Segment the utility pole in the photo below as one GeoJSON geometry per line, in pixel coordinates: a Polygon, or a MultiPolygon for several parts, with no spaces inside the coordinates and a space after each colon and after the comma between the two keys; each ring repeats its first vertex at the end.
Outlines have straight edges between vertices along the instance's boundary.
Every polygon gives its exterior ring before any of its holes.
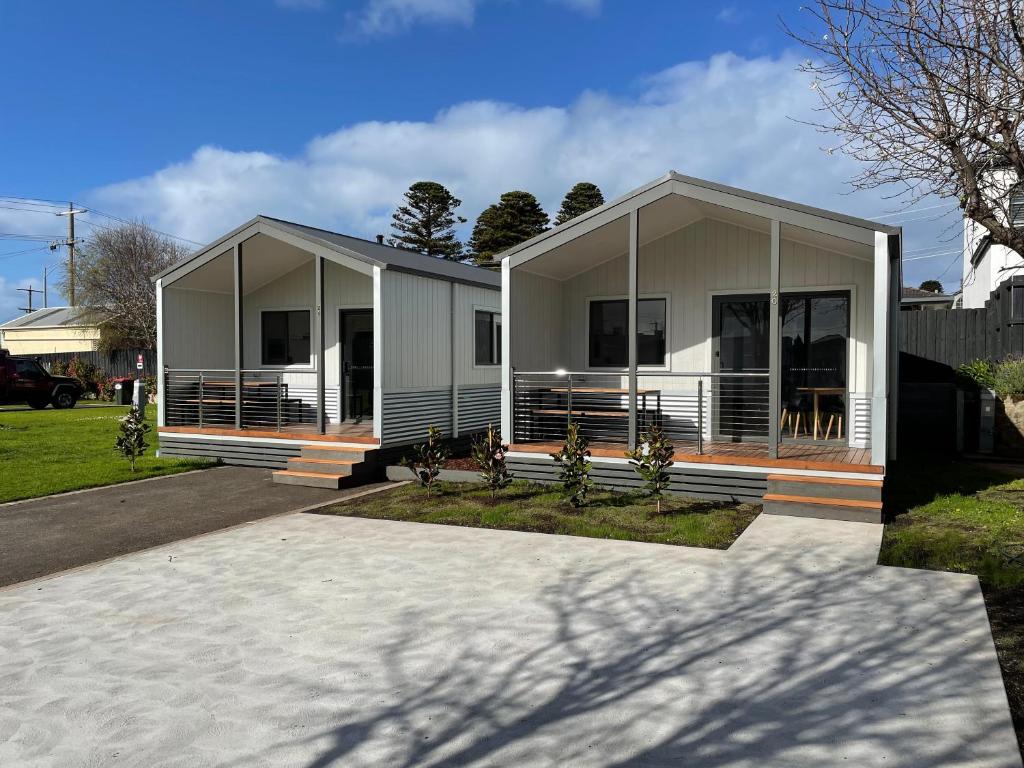
{"type": "Polygon", "coordinates": [[[75,209],[73,203],[69,202],[68,206],[68,211],[57,212],[56,216],[68,216],[68,235],[65,243],[68,248],[68,296],[69,306],[74,307],[76,302],[75,299],[75,279],[74,262],[75,244],[74,215],[82,213],[86,213],[88,209],[75,209]]]}
{"type": "Polygon", "coordinates": [[[43,293],[41,289],[36,289],[31,285],[26,288],[19,288],[16,290],[26,292],[28,295],[28,306],[19,308],[23,312],[30,313],[34,311],[33,304],[33,295],[36,293],[43,293]]]}
{"type": "Polygon", "coordinates": [[[44,308],[48,308],[48,274],[59,265],[48,265],[44,266],[43,283],[43,296],[44,308]]]}

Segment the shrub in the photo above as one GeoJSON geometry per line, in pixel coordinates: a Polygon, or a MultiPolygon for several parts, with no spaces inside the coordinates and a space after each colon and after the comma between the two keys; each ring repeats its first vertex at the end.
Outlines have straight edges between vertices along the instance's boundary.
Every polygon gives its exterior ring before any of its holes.
{"type": "Polygon", "coordinates": [[[958,369],[958,377],[962,380],[969,381],[979,387],[986,389],[990,389],[994,388],[995,382],[995,367],[987,360],[976,360],[969,363],[962,364],[958,369]]]}
{"type": "Polygon", "coordinates": [[[511,483],[512,477],[508,470],[505,455],[509,446],[502,444],[500,432],[496,430],[489,424],[486,434],[478,438],[474,438],[472,448],[472,456],[480,471],[480,475],[490,491],[493,503],[497,491],[506,487],[511,483]]]}
{"type": "Polygon", "coordinates": [[[674,448],[671,442],[665,435],[660,426],[654,424],[642,435],[640,443],[632,450],[625,453],[637,473],[644,480],[648,495],[656,500],[656,513],[660,515],[661,511],[660,504],[664,491],[668,489],[670,482],[670,476],[667,470],[673,465],[674,448]]]}
{"type": "Polygon", "coordinates": [[[57,360],[52,363],[50,369],[50,373],[55,376],[63,376],[67,375],[68,365],[65,361],[57,360]]]}
{"type": "Polygon", "coordinates": [[[998,395],[1005,396],[1024,395],[1024,358],[1018,357],[1010,357],[997,364],[995,368],[993,387],[998,395]]]}
{"type": "Polygon", "coordinates": [[[586,502],[588,492],[592,482],[589,477],[590,467],[588,441],[579,432],[577,424],[572,423],[568,425],[566,441],[560,451],[550,454],[560,467],[559,478],[562,483],[568,499],[575,507],[583,506],[586,502]]]}
{"type": "Polygon", "coordinates": [[[421,484],[426,490],[427,497],[430,498],[432,486],[440,472],[442,466],[449,456],[450,452],[443,442],[440,430],[431,424],[428,429],[427,442],[413,448],[414,453],[412,457],[405,457],[401,460],[401,464],[411,469],[421,484]]]}
{"type": "Polygon", "coordinates": [[[143,455],[149,446],[145,439],[151,428],[143,419],[139,410],[133,406],[126,415],[119,420],[119,434],[115,441],[115,449],[131,462],[131,472],[136,472],[136,464],[137,458],[143,455]]]}

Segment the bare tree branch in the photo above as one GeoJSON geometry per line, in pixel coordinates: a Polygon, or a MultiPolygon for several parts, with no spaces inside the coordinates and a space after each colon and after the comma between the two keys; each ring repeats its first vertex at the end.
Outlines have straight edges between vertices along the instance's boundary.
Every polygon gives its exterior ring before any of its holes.
{"type": "Polygon", "coordinates": [[[817,0],[813,6],[802,8],[811,17],[813,30],[799,33],[784,23],[787,32],[814,52],[802,68],[814,76],[824,118],[815,124],[820,130],[840,137],[839,149],[863,163],[863,169],[852,181],[856,188],[875,188],[896,185],[915,200],[930,194],[955,199],[966,216],[988,231],[993,243],[1004,245],[1024,255],[1024,227],[1015,226],[1010,208],[1012,190],[1024,179],[1024,154],[1021,150],[1024,110],[1024,0],[817,0]]]}

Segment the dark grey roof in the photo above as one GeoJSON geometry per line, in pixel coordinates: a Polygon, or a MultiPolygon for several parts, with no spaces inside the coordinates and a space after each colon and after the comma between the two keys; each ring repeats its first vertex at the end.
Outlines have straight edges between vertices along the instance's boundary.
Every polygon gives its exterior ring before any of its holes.
{"type": "Polygon", "coordinates": [[[0,327],[7,330],[17,328],[48,328],[79,325],[92,326],[96,323],[86,321],[79,318],[80,308],[68,307],[52,307],[36,310],[4,323],[0,327]]]}

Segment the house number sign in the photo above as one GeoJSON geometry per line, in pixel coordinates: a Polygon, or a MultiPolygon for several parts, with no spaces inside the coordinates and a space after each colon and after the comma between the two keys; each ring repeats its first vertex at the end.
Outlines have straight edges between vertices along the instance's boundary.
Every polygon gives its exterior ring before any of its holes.
{"type": "Polygon", "coordinates": [[[773,306],[778,304],[779,299],[779,295],[778,290],[772,290],[770,294],[770,301],[773,306]]]}

